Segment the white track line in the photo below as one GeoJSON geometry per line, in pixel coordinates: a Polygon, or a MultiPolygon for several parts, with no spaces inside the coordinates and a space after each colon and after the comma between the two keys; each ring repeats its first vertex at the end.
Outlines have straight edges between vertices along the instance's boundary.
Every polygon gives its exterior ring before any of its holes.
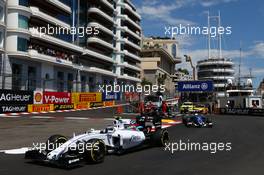
{"type": "Polygon", "coordinates": [[[79,117],[65,117],[65,119],[70,120],[89,120],[91,118],[79,117]]]}
{"type": "Polygon", "coordinates": [[[36,119],[52,119],[56,117],[46,116],[33,116],[29,118],[36,119]]]}

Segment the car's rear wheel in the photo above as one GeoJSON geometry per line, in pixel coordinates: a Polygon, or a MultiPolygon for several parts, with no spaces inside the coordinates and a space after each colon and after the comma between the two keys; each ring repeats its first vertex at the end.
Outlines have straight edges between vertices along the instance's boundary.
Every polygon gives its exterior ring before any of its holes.
{"type": "Polygon", "coordinates": [[[49,137],[46,143],[46,152],[48,153],[54,150],[59,147],[59,146],[63,144],[68,140],[67,137],[60,135],[53,135],[49,137]]]}
{"type": "Polygon", "coordinates": [[[151,138],[152,144],[152,146],[157,146],[164,147],[167,143],[168,145],[169,139],[169,135],[168,131],[163,129],[160,129],[158,130],[153,134],[151,138]]]}
{"type": "Polygon", "coordinates": [[[90,140],[86,143],[86,147],[89,149],[86,149],[85,154],[85,161],[88,163],[96,164],[101,163],[104,161],[104,158],[106,154],[106,148],[105,144],[102,140],[98,139],[94,139],[90,140]],[[90,146],[87,147],[87,145],[88,145],[90,146]]]}

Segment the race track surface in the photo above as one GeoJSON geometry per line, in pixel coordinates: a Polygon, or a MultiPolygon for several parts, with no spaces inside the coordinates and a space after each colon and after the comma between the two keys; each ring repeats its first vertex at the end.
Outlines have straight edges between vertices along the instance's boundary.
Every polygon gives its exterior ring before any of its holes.
{"type": "MultiPolygon", "coordinates": [[[[68,170],[41,165],[34,164],[29,161],[24,159],[24,155],[13,155],[0,153],[0,175],[20,174],[18,175],[30,174],[45,175],[49,174],[64,175],[94,174],[99,175],[111,174],[115,175],[134,174],[154,175],[152,174],[207,175],[224,175],[222,174],[235,175],[263,174],[264,156],[263,148],[264,144],[264,118],[259,117],[241,116],[213,116],[213,120],[216,125],[212,128],[187,128],[182,124],[168,128],[171,139],[171,143],[206,143],[210,144],[215,143],[231,143],[232,150],[228,151],[218,151],[214,154],[209,151],[175,151],[173,154],[169,151],[162,148],[150,148],[134,152],[120,156],[112,155],[107,156],[104,163],[95,165],[85,165],[74,169],[68,170]]],[[[63,115],[69,117],[74,116],[68,119],[60,118],[61,114],[50,114],[46,116],[38,117],[26,116],[18,118],[0,118],[0,150],[12,149],[30,146],[33,141],[44,141],[49,135],[59,133],[70,137],[73,131],[77,133],[85,131],[89,128],[93,127],[97,129],[103,128],[112,122],[106,118],[95,118],[98,113],[103,116],[107,116],[102,112],[98,112],[88,115],[92,119],[87,120],[81,119],[88,114],[84,111],[81,112],[63,115]],[[47,118],[53,115],[57,117],[52,118],[47,118]]]]}

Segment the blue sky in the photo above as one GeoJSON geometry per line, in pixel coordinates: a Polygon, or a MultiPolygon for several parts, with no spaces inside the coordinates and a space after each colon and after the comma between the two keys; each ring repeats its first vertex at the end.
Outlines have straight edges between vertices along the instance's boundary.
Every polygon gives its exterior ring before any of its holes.
{"type": "MultiPolygon", "coordinates": [[[[181,24],[185,26],[189,25],[202,27],[207,25],[207,16],[206,12],[209,10],[211,15],[217,15],[219,10],[221,13],[222,27],[231,27],[232,35],[223,35],[223,56],[229,58],[233,59],[234,62],[238,63],[240,54],[240,42],[242,47],[242,55],[243,55],[241,68],[243,75],[249,74],[249,69],[252,68],[252,74],[257,77],[254,81],[255,88],[264,77],[264,0],[132,0],[142,17],[142,27],[145,36],[165,36],[165,27],[173,26],[177,27],[181,24]]],[[[202,59],[207,58],[207,40],[205,35],[178,35],[176,37],[180,45],[179,55],[181,56],[185,54],[191,55],[195,62],[202,59]]],[[[185,67],[190,69],[187,63],[183,63],[177,67],[185,67]]],[[[216,45],[217,41],[213,40],[212,42],[212,46],[216,45]]]]}

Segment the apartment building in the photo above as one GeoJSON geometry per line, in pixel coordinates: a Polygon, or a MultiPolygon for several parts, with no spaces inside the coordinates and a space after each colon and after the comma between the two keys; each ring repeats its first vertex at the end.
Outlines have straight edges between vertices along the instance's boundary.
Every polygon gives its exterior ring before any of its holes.
{"type": "Polygon", "coordinates": [[[141,36],[142,32],[140,24],[141,19],[140,15],[136,11],[135,6],[128,0],[116,0],[116,34],[117,38],[116,43],[116,59],[117,63],[116,68],[116,72],[118,76],[118,83],[135,84],[141,81],[140,77],[141,67],[140,68],[141,61],[140,55],[141,49],[141,36]]]}
{"type": "MultiPolygon", "coordinates": [[[[5,63],[3,75],[4,88],[9,89],[28,90],[69,91],[96,91],[99,84],[111,84],[115,82],[135,83],[139,82],[140,64],[141,60],[139,57],[141,36],[141,29],[139,23],[140,17],[137,13],[135,8],[130,1],[108,0],[8,0],[0,4],[1,6],[6,7],[6,31],[6,45],[5,49],[6,56],[3,62],[5,63]],[[84,32],[81,36],[78,30],[77,33],[71,33],[72,28],[78,29],[82,28],[85,29],[97,30],[88,34],[84,32]],[[65,30],[56,33],[48,32],[51,27],[57,29],[64,28],[65,30]],[[42,30],[44,28],[48,29],[44,35],[42,30]]],[[[0,25],[4,29],[5,25],[0,25]]]]}
{"type": "Polygon", "coordinates": [[[3,67],[4,69],[4,59],[3,59],[5,56],[5,43],[6,27],[6,1],[4,0],[0,0],[0,87],[2,87],[2,78],[3,78],[2,74],[4,70],[3,67]]]}
{"type": "Polygon", "coordinates": [[[176,70],[175,69],[176,64],[182,63],[181,62],[181,58],[177,57],[177,47],[178,43],[175,39],[161,38],[156,39],[154,38],[147,38],[143,40],[142,59],[142,79],[144,79],[152,83],[153,84],[160,84],[165,85],[167,91],[167,95],[172,96],[174,96],[175,92],[175,84],[173,79],[176,70]]]}

